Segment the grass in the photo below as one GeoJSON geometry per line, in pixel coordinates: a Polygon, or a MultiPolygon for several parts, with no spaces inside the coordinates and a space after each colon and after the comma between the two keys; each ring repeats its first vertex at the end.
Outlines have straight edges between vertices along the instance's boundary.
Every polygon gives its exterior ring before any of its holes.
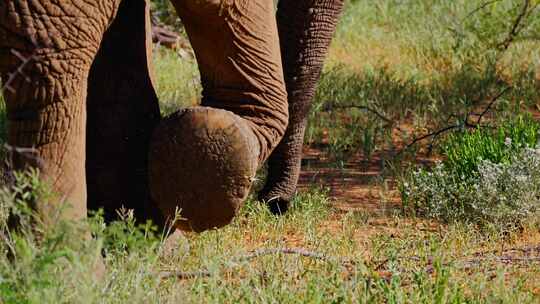
{"type": "Polygon", "coordinates": [[[471,15],[483,2],[479,1],[425,1],[421,0],[372,2],[371,1],[349,1],[336,35],[310,117],[310,126],[307,132],[308,143],[326,144],[333,155],[344,158],[359,152],[367,158],[376,150],[399,148],[404,142],[409,142],[418,134],[425,134],[427,130],[435,130],[456,120],[463,120],[466,114],[484,105],[488,100],[509,87],[513,88],[499,100],[492,115],[495,120],[503,120],[536,105],[540,90],[540,41],[526,38],[538,32],[539,9],[532,12],[521,38],[503,53],[494,46],[504,38],[508,31],[505,27],[514,19],[519,1],[505,0],[471,15]],[[400,132],[397,144],[394,130],[400,125],[405,125],[406,132],[400,132]],[[388,119],[383,121],[376,113],[366,111],[365,107],[375,109],[388,119]],[[336,125],[337,120],[345,123],[336,125]],[[354,109],[365,108],[360,111],[354,109]]]}
{"type": "MultiPolygon", "coordinates": [[[[32,175],[20,175],[18,189],[0,191],[0,250],[5,253],[0,256],[0,303],[178,303],[264,302],[268,303],[538,303],[540,298],[538,258],[540,234],[537,221],[523,221],[521,229],[502,233],[496,230],[483,230],[463,221],[444,223],[404,214],[398,210],[390,215],[374,215],[368,211],[344,211],[336,208],[327,191],[315,185],[297,196],[290,213],[283,217],[274,217],[260,204],[250,199],[232,224],[222,229],[198,234],[187,234],[172,248],[165,245],[160,234],[147,225],[137,227],[127,211],[123,220],[106,227],[98,216],[82,224],[59,220],[47,228],[34,223],[33,213],[22,212],[35,191],[45,191],[32,175]],[[258,248],[300,248],[331,256],[329,261],[287,254],[272,254],[245,261],[234,260],[258,248]],[[210,272],[210,277],[158,279],[160,271],[201,271],[210,272]],[[92,275],[95,261],[103,253],[107,272],[97,281],[92,275]],[[7,214],[14,212],[26,221],[15,231],[8,224],[7,214]],[[354,261],[344,265],[337,260],[346,258],[354,261]]],[[[485,121],[495,126],[534,107],[540,99],[540,43],[530,38],[538,31],[540,19],[535,12],[514,44],[505,52],[497,51],[494,45],[504,39],[508,24],[516,13],[514,0],[502,0],[473,16],[467,15],[481,4],[481,0],[431,1],[424,0],[384,1],[351,0],[347,2],[309,117],[310,125],[306,137],[307,144],[325,150],[336,163],[345,162],[355,153],[367,159],[385,150],[397,151],[417,136],[452,123],[463,123],[467,113],[483,108],[491,98],[507,88],[512,88],[496,102],[485,121]]],[[[155,82],[164,115],[199,102],[200,80],[194,60],[181,58],[171,50],[157,49],[155,53],[155,82]]],[[[5,140],[5,120],[0,121],[0,139],[5,140]]],[[[178,22],[172,15],[163,14],[170,24],[178,22]]],[[[411,153],[422,152],[423,141],[411,153]]],[[[157,6],[167,6],[165,2],[157,1],[157,6]]]]}
{"type": "MultiPolygon", "coordinates": [[[[0,259],[0,287],[3,303],[100,303],[151,302],[220,303],[225,302],[260,303],[416,303],[421,302],[432,303],[535,303],[540,284],[535,278],[540,274],[536,266],[522,262],[507,264],[495,261],[499,255],[512,253],[511,248],[525,248],[524,244],[539,239],[538,231],[501,237],[495,234],[482,234],[462,225],[450,226],[398,217],[383,220],[363,217],[351,212],[340,212],[332,208],[323,189],[313,189],[298,196],[290,214],[280,218],[274,217],[260,204],[250,200],[232,224],[223,229],[199,234],[187,234],[171,250],[165,251],[162,243],[148,227],[136,228],[128,213],[123,220],[105,228],[96,217],[86,225],[58,221],[54,226],[40,232],[28,225],[8,234],[2,217],[2,250],[12,255],[0,259]],[[274,254],[243,261],[233,261],[256,248],[302,248],[332,257],[327,261],[293,255],[274,254]],[[182,280],[175,278],[159,279],[159,271],[207,271],[211,276],[182,280]],[[105,253],[106,275],[100,280],[92,280],[92,265],[100,251],[105,253]],[[96,236],[92,242],[80,241],[87,228],[96,236]],[[353,262],[342,264],[338,260],[346,258],[353,262]]],[[[10,206],[12,196],[2,192],[3,206],[10,206]]],[[[31,176],[18,178],[25,185],[35,185],[31,176]]],[[[513,253],[514,259],[527,258],[513,253]]],[[[22,201],[18,201],[16,208],[20,209],[22,201]]]]}
{"type": "Polygon", "coordinates": [[[475,129],[471,131],[465,131],[453,134],[447,138],[441,149],[445,157],[444,163],[447,168],[455,172],[460,176],[466,176],[478,172],[478,167],[479,163],[486,160],[495,163],[509,163],[515,155],[525,148],[535,148],[538,143],[538,138],[540,127],[537,122],[528,117],[519,116],[514,120],[505,122],[495,130],[481,127],[475,129]]]}
{"type": "Polygon", "coordinates": [[[160,102],[161,111],[166,115],[171,113],[182,107],[186,107],[198,104],[201,90],[200,79],[196,63],[194,59],[189,59],[183,58],[173,51],[163,48],[159,48],[154,51],[154,70],[157,71],[154,76],[155,86],[160,102]]]}
{"type": "Polygon", "coordinates": [[[497,129],[478,128],[471,130],[466,130],[448,137],[442,148],[443,160],[432,168],[418,168],[410,171],[400,181],[400,189],[404,208],[412,214],[435,219],[445,222],[455,222],[470,223],[482,229],[494,229],[500,231],[505,231],[522,228],[522,223],[536,219],[540,210],[540,175],[540,146],[538,146],[538,123],[529,118],[519,117],[515,120],[506,122],[497,129]]]}

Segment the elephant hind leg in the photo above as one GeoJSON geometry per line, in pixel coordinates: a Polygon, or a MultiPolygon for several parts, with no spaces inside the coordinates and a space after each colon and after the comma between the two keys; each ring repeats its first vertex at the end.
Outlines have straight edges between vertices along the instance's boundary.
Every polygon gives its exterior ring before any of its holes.
{"type": "Polygon", "coordinates": [[[134,210],[137,220],[151,219],[160,226],[162,221],[159,211],[150,201],[147,177],[147,163],[149,142],[153,129],[160,119],[158,100],[151,80],[151,47],[149,5],[145,0],[124,0],[120,5],[115,19],[105,34],[98,53],[91,68],[87,101],[88,117],[87,140],[87,160],[86,165],[88,189],[88,204],[90,209],[103,208],[107,221],[117,218],[117,210],[123,207],[134,210]]]}

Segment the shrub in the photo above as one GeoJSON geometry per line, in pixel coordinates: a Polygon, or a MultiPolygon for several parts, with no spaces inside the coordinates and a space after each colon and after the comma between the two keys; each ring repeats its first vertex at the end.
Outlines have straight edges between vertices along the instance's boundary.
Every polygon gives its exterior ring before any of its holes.
{"type": "Polygon", "coordinates": [[[469,177],[475,175],[478,171],[478,166],[484,159],[496,164],[503,163],[507,164],[516,153],[526,147],[535,147],[538,140],[539,125],[532,120],[529,116],[518,116],[516,119],[505,122],[498,128],[495,131],[487,128],[480,128],[471,132],[458,133],[451,135],[443,145],[442,150],[445,157],[444,165],[446,170],[450,171],[459,176],[469,177]]]}
{"type": "Polygon", "coordinates": [[[504,230],[520,227],[540,210],[540,147],[532,148],[537,140],[538,125],[528,118],[521,117],[494,130],[479,129],[472,132],[453,135],[442,148],[447,158],[430,170],[422,168],[409,173],[400,183],[400,189],[405,209],[417,215],[449,222],[459,221],[476,224],[480,227],[490,226],[504,230]]]}

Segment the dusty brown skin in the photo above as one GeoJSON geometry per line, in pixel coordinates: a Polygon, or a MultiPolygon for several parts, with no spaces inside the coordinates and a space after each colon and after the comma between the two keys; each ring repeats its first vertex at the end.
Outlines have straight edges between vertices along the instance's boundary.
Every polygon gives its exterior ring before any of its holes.
{"type": "Polygon", "coordinates": [[[203,88],[201,105],[207,108],[185,112],[164,121],[161,125],[175,125],[175,132],[163,132],[171,128],[161,127],[155,132],[150,155],[150,181],[153,197],[160,208],[169,217],[176,206],[182,209],[182,215],[190,220],[179,225],[183,229],[190,228],[199,231],[228,224],[247,196],[259,164],[264,162],[284,134],[288,120],[287,101],[273,2],[266,0],[236,0],[232,1],[173,1],[185,27],[195,52],[199,66],[203,88]],[[170,140],[173,133],[177,133],[173,141],[170,140]],[[190,136],[195,132],[202,136],[190,136]]]}
{"type": "Polygon", "coordinates": [[[301,0],[291,1],[281,0],[278,5],[277,16],[287,91],[290,117],[288,127],[283,138],[268,160],[268,176],[265,185],[259,195],[259,199],[267,203],[273,214],[281,214],[287,211],[290,202],[296,190],[300,171],[304,136],[307,123],[307,117],[328,49],[333,36],[344,4],[343,0],[301,0]]]}
{"type": "Polygon", "coordinates": [[[9,73],[14,73],[20,64],[20,60],[13,51],[17,51],[21,56],[34,58],[24,67],[24,76],[18,74],[9,84],[10,88],[4,91],[7,109],[8,127],[8,144],[17,147],[35,148],[33,155],[23,154],[13,155],[14,169],[21,169],[27,166],[40,166],[42,179],[49,183],[59,194],[58,203],[70,202],[71,206],[65,215],[71,218],[81,218],[86,216],[86,201],[87,197],[85,172],[86,136],[86,101],[88,78],[91,65],[98,50],[104,33],[116,13],[120,0],[102,0],[92,4],[86,1],[77,0],[57,1],[40,1],[5,0],[0,2],[0,74],[3,80],[9,79],[9,73]],[[43,161],[41,165],[36,162],[37,158],[43,161]]]}
{"type": "MultiPolygon", "coordinates": [[[[287,130],[288,111],[306,114],[306,105],[288,107],[278,35],[272,0],[233,0],[173,1],[185,25],[199,63],[203,88],[203,108],[184,110],[160,122],[159,110],[151,79],[148,4],[143,0],[99,0],[92,2],[77,0],[56,1],[4,0],[0,3],[0,74],[3,80],[9,79],[9,89],[5,91],[8,116],[8,143],[14,147],[35,148],[35,153],[13,155],[14,168],[41,167],[41,177],[59,193],[59,202],[68,202],[71,207],[67,217],[80,218],[86,215],[88,185],[88,207],[103,207],[110,218],[114,218],[114,210],[121,206],[134,209],[139,218],[149,218],[161,224],[176,207],[183,209],[188,221],[179,222],[178,227],[199,231],[227,224],[245,199],[256,170],[268,157],[286,132],[295,143],[282,150],[270,165],[271,175],[294,176],[298,148],[301,144],[296,125],[306,120],[295,118],[287,130]],[[20,73],[12,74],[21,66],[17,54],[32,58],[20,73]]],[[[305,38],[298,47],[293,38],[282,40],[288,92],[301,92],[301,83],[294,89],[295,75],[314,74],[313,87],[323,61],[298,59],[299,49],[305,45],[305,54],[322,53],[313,58],[323,58],[328,43],[307,43],[305,38]]],[[[283,39],[283,28],[299,26],[298,33],[314,30],[331,34],[337,15],[331,12],[340,8],[341,1],[298,1],[305,6],[279,6],[286,16],[302,16],[297,10],[312,6],[325,18],[320,22],[294,24],[294,18],[278,18],[283,39]],[[329,5],[318,7],[317,2],[329,5]]],[[[293,99],[289,103],[309,103],[311,98],[293,99]]]]}
{"type": "Polygon", "coordinates": [[[231,221],[247,196],[258,165],[259,148],[256,138],[247,121],[228,111],[205,107],[181,110],[165,119],[155,131],[155,135],[151,147],[150,157],[151,161],[150,172],[152,195],[165,215],[174,215],[177,208],[181,208],[181,218],[177,223],[177,227],[186,230],[201,231],[226,225],[231,221]],[[177,157],[185,154],[189,157],[177,157]],[[193,151],[198,151],[191,158],[193,151]],[[211,184],[218,187],[212,189],[211,184]]]}

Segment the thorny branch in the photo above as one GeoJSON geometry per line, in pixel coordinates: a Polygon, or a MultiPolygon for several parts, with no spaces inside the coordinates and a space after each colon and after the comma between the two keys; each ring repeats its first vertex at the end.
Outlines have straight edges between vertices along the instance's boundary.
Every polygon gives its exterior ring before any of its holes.
{"type": "Polygon", "coordinates": [[[464,128],[472,129],[477,128],[481,126],[481,122],[483,118],[491,109],[496,102],[504,95],[512,89],[512,86],[508,86],[500,92],[490,100],[488,104],[481,113],[476,113],[471,111],[467,114],[462,122],[454,124],[424,135],[414,139],[401,150],[396,154],[400,155],[403,151],[407,150],[419,142],[432,137],[432,141],[429,146],[429,152],[431,152],[433,148],[433,144],[437,137],[451,130],[464,128]],[[470,118],[477,116],[476,123],[470,123],[470,118]]]}

